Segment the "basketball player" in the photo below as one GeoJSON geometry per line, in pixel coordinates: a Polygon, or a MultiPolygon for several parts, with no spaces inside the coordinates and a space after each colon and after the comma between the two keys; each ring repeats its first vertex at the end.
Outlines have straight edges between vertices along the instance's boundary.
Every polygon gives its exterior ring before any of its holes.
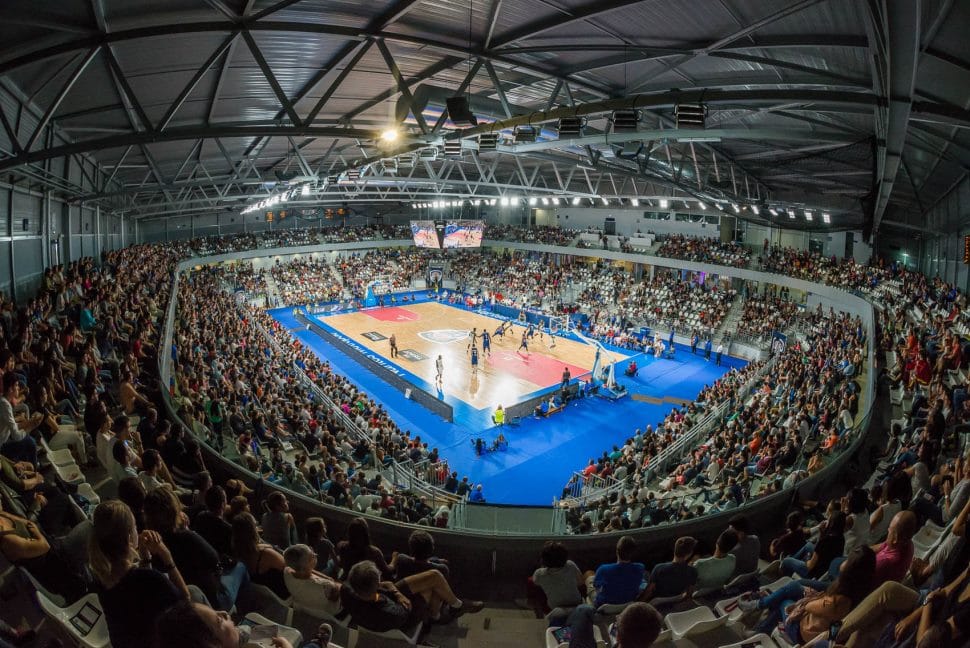
{"type": "Polygon", "coordinates": [[[392,358],[398,357],[398,350],[396,338],[395,334],[392,334],[389,339],[390,349],[390,354],[392,358]]]}
{"type": "Polygon", "coordinates": [[[436,371],[436,377],[435,381],[438,388],[440,391],[443,387],[443,359],[441,354],[437,358],[435,363],[436,371]]]}
{"type": "Polygon", "coordinates": [[[472,376],[477,375],[479,359],[479,355],[477,347],[473,345],[470,351],[471,355],[470,356],[471,368],[472,376]]]}
{"type": "Polygon", "coordinates": [[[481,336],[482,340],[482,352],[490,357],[491,354],[490,349],[490,345],[491,337],[488,332],[487,329],[483,329],[481,336]]]}
{"type": "Polygon", "coordinates": [[[528,330],[523,330],[520,346],[518,347],[517,352],[523,349],[529,354],[528,343],[528,330]]]}
{"type": "Polygon", "coordinates": [[[469,343],[466,348],[466,353],[468,353],[471,349],[475,347],[478,335],[477,332],[477,327],[471,330],[468,335],[472,339],[469,343]]]}
{"type": "Polygon", "coordinates": [[[504,341],[504,337],[507,326],[510,323],[507,321],[503,321],[495,331],[494,335],[503,339],[504,341]]]}

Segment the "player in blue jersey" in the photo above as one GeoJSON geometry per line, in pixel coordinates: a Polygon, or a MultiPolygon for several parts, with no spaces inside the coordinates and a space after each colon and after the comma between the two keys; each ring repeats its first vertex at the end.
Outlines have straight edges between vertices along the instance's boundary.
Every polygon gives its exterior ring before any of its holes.
{"type": "Polygon", "coordinates": [[[482,350],[484,354],[491,355],[490,348],[491,337],[487,330],[488,329],[484,329],[481,335],[482,341],[482,350]]]}
{"type": "Polygon", "coordinates": [[[472,346],[470,358],[472,375],[477,375],[479,360],[479,354],[477,346],[472,346]]]}
{"type": "Polygon", "coordinates": [[[524,349],[529,354],[528,343],[528,330],[523,330],[521,341],[517,351],[524,349]]]}

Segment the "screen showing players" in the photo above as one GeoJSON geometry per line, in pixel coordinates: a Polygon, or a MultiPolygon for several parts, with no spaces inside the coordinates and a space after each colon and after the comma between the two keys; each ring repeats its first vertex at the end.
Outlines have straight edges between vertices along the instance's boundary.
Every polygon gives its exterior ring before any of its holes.
{"type": "Polygon", "coordinates": [[[471,248],[480,247],[482,243],[483,231],[484,224],[482,220],[453,220],[447,222],[445,228],[444,243],[443,248],[471,248]]]}
{"type": "Polygon", "coordinates": [[[432,248],[436,249],[440,248],[438,237],[435,227],[434,221],[428,220],[425,221],[411,220],[411,228],[413,240],[416,247],[425,248],[432,248]]]}

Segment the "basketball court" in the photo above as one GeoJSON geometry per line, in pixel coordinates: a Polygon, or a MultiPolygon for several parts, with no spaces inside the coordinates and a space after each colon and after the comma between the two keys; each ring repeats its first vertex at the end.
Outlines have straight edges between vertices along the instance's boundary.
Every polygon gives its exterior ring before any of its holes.
{"type": "MultiPolygon", "coordinates": [[[[318,323],[349,338],[404,371],[414,386],[449,399],[454,398],[476,410],[492,410],[500,404],[507,406],[531,397],[547,388],[560,385],[564,368],[568,368],[573,379],[587,374],[593,369],[596,357],[596,347],[566,337],[535,333],[528,341],[528,351],[519,349],[523,333],[529,327],[515,322],[501,337],[493,334],[504,320],[432,301],[397,306],[370,309],[328,316],[313,316],[318,323]],[[491,354],[484,352],[481,337],[476,343],[479,353],[478,372],[472,372],[469,331],[476,329],[479,335],[486,329],[491,336],[491,354]],[[440,391],[436,384],[436,360],[440,354],[443,362],[443,383],[440,391]],[[398,356],[391,358],[390,337],[396,337],[398,356]]],[[[615,351],[612,360],[621,361],[628,357],[615,351]]]]}

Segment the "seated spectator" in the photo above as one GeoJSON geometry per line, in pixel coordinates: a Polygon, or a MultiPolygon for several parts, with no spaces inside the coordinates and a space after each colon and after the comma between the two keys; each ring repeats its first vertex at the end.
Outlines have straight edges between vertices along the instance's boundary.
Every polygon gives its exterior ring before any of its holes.
{"type": "Polygon", "coordinates": [[[823,592],[808,588],[794,581],[763,597],[742,597],[739,601],[739,606],[743,611],[768,610],[768,615],[757,627],[758,632],[770,633],[780,622],[784,622],[784,635],[797,644],[801,644],[829,630],[831,624],[839,622],[871,591],[875,566],[875,554],[867,547],[859,547],[841,566],[839,575],[831,585],[823,592]],[[794,605],[787,605],[794,601],[794,605]]]}
{"type": "MultiPolygon", "coordinates": [[[[845,542],[844,534],[845,520],[845,514],[840,510],[836,508],[830,515],[821,528],[818,542],[814,544],[810,542],[806,543],[801,549],[791,556],[786,557],[781,564],[781,572],[787,576],[799,576],[803,578],[818,579],[828,571],[833,560],[842,556],[845,542]]],[[[839,506],[834,499],[831,503],[839,506]]]]}
{"type": "Polygon", "coordinates": [[[271,590],[280,598],[284,600],[290,596],[284,582],[285,562],[282,555],[271,546],[261,540],[255,518],[249,513],[241,513],[232,519],[232,550],[234,558],[245,565],[252,583],[264,586],[271,590]]]}
{"type": "Polygon", "coordinates": [[[365,560],[355,564],[350,570],[345,585],[340,591],[340,598],[344,609],[349,613],[353,623],[376,632],[410,628],[430,620],[438,620],[447,606],[453,619],[468,613],[478,613],[485,605],[480,601],[463,601],[457,598],[444,578],[438,570],[429,570],[395,582],[381,581],[381,570],[371,561],[365,560]]]}
{"type": "Polygon", "coordinates": [[[868,509],[868,495],[864,489],[855,488],[843,497],[841,502],[843,513],[847,514],[844,551],[847,556],[858,546],[869,544],[870,536],[870,523],[868,509]]]}
{"type": "Polygon", "coordinates": [[[322,573],[331,576],[337,576],[337,558],[334,545],[327,536],[327,528],[324,519],[319,517],[311,517],[304,522],[304,531],[307,545],[311,547],[317,555],[318,561],[323,566],[322,573]]]}
{"type": "Polygon", "coordinates": [[[295,520],[289,510],[289,503],[285,494],[279,491],[272,491],[266,499],[269,510],[262,516],[261,525],[263,538],[276,548],[282,550],[297,542],[297,537],[295,520]]]}
{"type": "Polygon", "coordinates": [[[394,552],[389,566],[399,579],[432,569],[439,570],[446,579],[449,575],[450,571],[446,560],[434,556],[435,545],[433,537],[424,530],[415,530],[410,534],[408,542],[410,554],[394,552]]]}
{"type": "Polygon", "coordinates": [[[696,583],[698,575],[696,569],[690,564],[697,542],[693,537],[686,536],[677,539],[675,543],[672,562],[660,563],[653,568],[649,577],[647,586],[643,591],[640,598],[646,601],[656,598],[667,598],[689,594],[696,583]]]}
{"type": "Polygon", "coordinates": [[[200,511],[191,522],[191,527],[216,550],[225,563],[227,558],[231,556],[232,526],[226,519],[227,505],[225,490],[220,486],[214,486],[207,490],[205,497],[205,510],[200,511]]]}
{"type": "Polygon", "coordinates": [[[899,581],[903,579],[909,569],[912,562],[914,551],[912,539],[918,529],[916,515],[909,511],[901,511],[895,515],[890,523],[886,541],[872,547],[876,554],[876,565],[873,585],[878,586],[889,580],[899,581]]]}
{"type": "Polygon", "coordinates": [[[302,544],[293,544],[283,554],[287,569],[284,575],[285,584],[294,602],[303,607],[315,610],[321,610],[332,616],[338,612],[339,606],[340,583],[316,570],[318,556],[309,546],[302,544]]]}
{"type": "Polygon", "coordinates": [[[158,617],[170,607],[189,598],[189,591],[167,547],[158,533],[153,531],[136,532],[134,517],[126,505],[116,499],[101,503],[93,514],[93,530],[89,550],[90,567],[99,585],[98,594],[105,617],[112,648],[144,648],[146,630],[154,627],[158,617]],[[159,563],[158,570],[151,566],[153,559],[159,563]]]}
{"type": "Polygon", "coordinates": [[[172,559],[187,585],[193,585],[199,588],[213,607],[223,610],[231,610],[240,589],[248,580],[245,564],[237,563],[223,572],[221,558],[216,550],[197,533],[187,527],[188,519],[184,514],[180,502],[173,492],[168,489],[157,489],[147,494],[144,511],[146,528],[159,533],[170,551],[172,559]]]}
{"type": "Polygon", "coordinates": [[[734,576],[756,572],[760,555],[760,541],[758,536],[749,533],[750,529],[750,522],[746,517],[739,515],[731,519],[728,527],[738,535],[738,543],[730,552],[736,559],[735,571],[734,576]]]}
{"type": "MultiPolygon", "coordinates": [[[[625,608],[610,627],[610,640],[613,648],[648,648],[654,644],[664,627],[663,617],[653,606],[642,602],[635,602],[625,608]]],[[[570,648],[592,648],[597,645],[593,629],[595,622],[595,608],[587,604],[583,604],[574,609],[567,617],[556,623],[567,629],[566,636],[570,648]]]]}
{"type": "Polygon", "coordinates": [[[37,444],[29,434],[43,422],[43,417],[42,413],[36,413],[27,420],[20,421],[15,417],[13,407],[21,403],[22,384],[18,375],[11,371],[3,375],[3,393],[0,397],[0,453],[14,461],[26,461],[37,467],[37,444]]]}
{"type": "Polygon", "coordinates": [[[729,581],[735,570],[736,557],[730,552],[737,543],[738,535],[729,528],[721,533],[716,542],[714,554],[710,557],[697,559],[694,564],[697,574],[697,581],[696,586],[697,590],[707,590],[721,587],[729,581]]]}
{"type": "Polygon", "coordinates": [[[370,543],[369,528],[365,519],[357,518],[350,522],[347,529],[347,538],[337,544],[336,551],[342,576],[340,580],[345,580],[351,568],[356,564],[367,559],[377,565],[384,577],[390,576],[393,572],[387,564],[380,549],[370,543]]]}
{"type": "Polygon", "coordinates": [[[769,546],[769,554],[772,559],[780,559],[794,554],[800,550],[805,544],[806,538],[803,527],[804,518],[800,511],[792,511],[787,517],[785,531],[782,535],[772,541],[769,546]]]}
{"type": "Polygon", "coordinates": [[[568,551],[563,543],[556,541],[547,541],[544,545],[540,556],[541,566],[535,570],[530,580],[529,597],[536,611],[543,614],[549,609],[574,607],[583,603],[582,592],[585,587],[583,574],[575,563],[568,559],[568,551]],[[545,601],[540,600],[540,592],[545,601]]]}
{"type": "Polygon", "coordinates": [[[600,565],[594,573],[590,571],[586,572],[587,599],[596,606],[607,604],[622,604],[635,600],[639,595],[644,584],[645,568],[642,563],[632,561],[637,548],[635,540],[630,536],[623,536],[618,540],[616,548],[617,562],[600,565]]]}
{"type": "MultiPolygon", "coordinates": [[[[249,639],[253,627],[247,624],[235,625],[227,613],[215,610],[201,603],[182,601],[165,611],[159,618],[154,628],[155,646],[178,646],[186,648],[239,648],[250,644],[249,639]]],[[[294,648],[287,638],[275,635],[270,641],[273,648],[294,648]]],[[[327,648],[327,643],[319,644],[314,640],[304,644],[302,648],[327,648]]]]}

